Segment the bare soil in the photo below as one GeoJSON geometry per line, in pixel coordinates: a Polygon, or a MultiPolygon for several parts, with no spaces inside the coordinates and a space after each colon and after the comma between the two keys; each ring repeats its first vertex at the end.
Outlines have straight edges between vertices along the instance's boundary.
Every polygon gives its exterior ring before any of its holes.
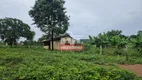
{"type": "Polygon", "coordinates": [[[137,76],[142,77],[142,64],[138,64],[134,65],[117,65],[125,69],[135,72],[137,76]]]}

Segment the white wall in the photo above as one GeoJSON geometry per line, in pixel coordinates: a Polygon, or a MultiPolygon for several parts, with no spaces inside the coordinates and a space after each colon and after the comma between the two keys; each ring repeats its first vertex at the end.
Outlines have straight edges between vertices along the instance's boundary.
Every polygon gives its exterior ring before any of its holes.
{"type": "Polygon", "coordinates": [[[63,37],[65,38],[61,38],[61,42],[59,43],[64,44],[66,43],[67,40],[69,44],[75,44],[75,42],[76,40],[69,37],[63,37]]]}

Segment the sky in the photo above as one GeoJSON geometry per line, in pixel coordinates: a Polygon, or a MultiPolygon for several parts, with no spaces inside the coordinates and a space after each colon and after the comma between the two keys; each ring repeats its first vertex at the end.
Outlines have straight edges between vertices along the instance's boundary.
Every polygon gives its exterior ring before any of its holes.
{"type": "MultiPolygon", "coordinates": [[[[122,30],[124,35],[138,34],[136,33],[140,30],[142,30],[142,0],[64,0],[66,1],[65,6],[67,9],[67,15],[70,16],[70,24],[69,28],[67,32],[73,37],[76,39],[85,38],[83,39],[88,38],[88,35],[95,36],[99,34],[100,33],[112,30],[113,29],[115,29],[122,30]]],[[[36,32],[35,40],[37,40],[41,37],[43,33],[35,26],[37,25],[32,25],[33,22],[31,17],[28,14],[28,12],[34,4],[35,2],[35,0],[0,0],[0,18],[10,17],[15,18],[17,18],[21,20],[25,23],[29,24],[32,30],[36,32]]]]}

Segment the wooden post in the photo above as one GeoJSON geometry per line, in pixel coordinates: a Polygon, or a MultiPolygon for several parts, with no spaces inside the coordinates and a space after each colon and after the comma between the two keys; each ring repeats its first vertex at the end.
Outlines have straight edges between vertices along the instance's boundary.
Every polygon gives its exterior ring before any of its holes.
{"type": "Polygon", "coordinates": [[[129,60],[128,51],[128,46],[126,44],[126,60],[128,61],[129,60]]]}
{"type": "Polygon", "coordinates": [[[100,45],[100,55],[102,55],[102,45],[100,45]]]}
{"type": "Polygon", "coordinates": [[[119,61],[120,59],[120,55],[118,53],[117,58],[119,61]]]}

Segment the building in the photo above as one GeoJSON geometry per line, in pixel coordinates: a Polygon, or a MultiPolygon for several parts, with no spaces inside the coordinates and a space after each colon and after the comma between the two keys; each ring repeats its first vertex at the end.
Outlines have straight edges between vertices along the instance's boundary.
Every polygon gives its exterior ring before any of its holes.
{"type": "MultiPolygon", "coordinates": [[[[72,38],[69,34],[65,33],[67,34],[62,34],[58,36],[53,38],[53,45],[55,46],[53,46],[55,50],[60,50],[60,44],[75,44],[76,42],[76,40],[72,38]]],[[[46,49],[50,49],[48,50],[52,49],[52,39],[47,39],[49,40],[44,40],[43,42],[44,44],[44,48],[46,49]]]]}

